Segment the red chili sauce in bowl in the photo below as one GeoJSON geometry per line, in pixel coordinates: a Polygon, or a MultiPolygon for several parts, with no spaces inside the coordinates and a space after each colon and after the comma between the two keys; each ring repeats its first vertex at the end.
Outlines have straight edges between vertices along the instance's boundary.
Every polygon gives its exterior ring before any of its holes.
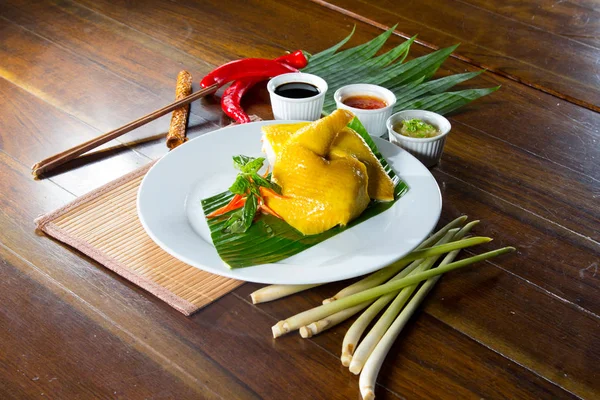
{"type": "Polygon", "coordinates": [[[386,107],[387,103],[383,100],[377,97],[368,95],[358,95],[345,98],[342,102],[346,105],[353,108],[368,110],[376,109],[380,109],[386,107]]]}

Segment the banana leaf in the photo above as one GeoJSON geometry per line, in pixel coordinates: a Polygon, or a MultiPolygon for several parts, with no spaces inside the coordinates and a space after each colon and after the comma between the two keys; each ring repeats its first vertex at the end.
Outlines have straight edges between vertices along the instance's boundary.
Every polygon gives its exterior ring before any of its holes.
{"type": "MultiPolygon", "coordinates": [[[[380,202],[372,201],[363,213],[344,227],[338,226],[320,234],[305,236],[284,221],[270,215],[260,215],[245,233],[237,233],[225,232],[224,227],[230,213],[207,220],[213,243],[219,255],[230,268],[239,268],[268,263],[273,263],[294,255],[367,220],[372,217],[381,213],[388,209],[403,195],[409,190],[407,184],[398,177],[380,153],[372,139],[358,119],[354,118],[348,126],[358,132],[369,146],[395,184],[394,201],[390,202],[380,202]]],[[[201,201],[205,216],[227,204],[234,195],[227,191],[201,201]]]]}

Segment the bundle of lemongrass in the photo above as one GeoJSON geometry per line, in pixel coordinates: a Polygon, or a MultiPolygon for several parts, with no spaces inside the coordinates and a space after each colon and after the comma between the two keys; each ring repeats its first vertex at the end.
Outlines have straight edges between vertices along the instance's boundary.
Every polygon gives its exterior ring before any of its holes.
{"type": "MultiPolygon", "coordinates": [[[[462,216],[453,221],[426,239],[412,252],[395,263],[372,274],[345,288],[330,298],[323,301],[322,305],[295,315],[274,325],[272,331],[275,338],[297,329],[304,339],[324,331],[365,310],[354,322],[347,331],[342,344],[341,361],[354,374],[360,374],[359,386],[363,399],[375,399],[374,390],[377,376],[384,359],[395,340],[412,315],[442,274],[460,268],[515,250],[513,247],[506,247],[457,261],[453,261],[461,249],[491,241],[489,237],[464,237],[478,221],[473,221],[464,225],[468,217],[462,216]],[[387,305],[386,309],[360,342],[367,328],[387,305]],[[435,268],[436,263],[443,254],[446,255],[435,268]]],[[[251,297],[254,304],[275,300],[320,285],[271,285],[253,292],[251,297]]]]}

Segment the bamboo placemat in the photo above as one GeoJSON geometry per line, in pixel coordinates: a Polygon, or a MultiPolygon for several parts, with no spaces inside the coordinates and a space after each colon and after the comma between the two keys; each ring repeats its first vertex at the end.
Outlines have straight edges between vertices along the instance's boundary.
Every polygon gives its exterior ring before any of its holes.
{"type": "Polygon", "coordinates": [[[73,247],[97,261],[106,267],[153,294],[184,314],[189,315],[241,285],[243,282],[211,274],[188,265],[171,256],[155,244],[146,233],[138,219],[136,203],[138,188],[145,174],[154,163],[151,163],[79,198],[61,208],[39,218],[35,221],[39,229],[51,236],[73,247]]]}

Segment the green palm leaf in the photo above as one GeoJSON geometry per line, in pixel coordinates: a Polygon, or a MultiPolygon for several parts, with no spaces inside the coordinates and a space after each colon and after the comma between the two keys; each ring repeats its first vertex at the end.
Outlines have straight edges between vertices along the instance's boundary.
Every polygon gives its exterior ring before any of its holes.
{"type": "Polygon", "coordinates": [[[352,38],[354,30],[342,41],[328,49],[309,57],[309,63],[302,71],[320,76],[327,81],[329,88],[324,101],[324,113],[329,114],[335,110],[336,106],[333,95],[338,88],[353,83],[370,83],[389,88],[397,96],[397,102],[394,108],[394,112],[415,107],[441,113],[448,113],[470,102],[497,90],[497,88],[467,90],[447,93],[446,91],[457,84],[479,75],[482,71],[453,75],[433,81],[429,81],[444,62],[459,45],[455,45],[403,63],[415,38],[410,39],[379,56],[374,56],[395,30],[395,26],[368,42],[342,51],[337,51],[352,38]]]}
{"type": "MultiPolygon", "coordinates": [[[[331,48],[324,51],[313,56],[309,59],[309,64],[303,71],[311,73],[311,69],[318,68],[326,68],[338,65],[342,65],[362,60],[366,60],[374,56],[377,52],[385,43],[392,33],[393,29],[389,29],[370,41],[361,45],[339,52],[340,53],[331,52],[331,48]]],[[[340,43],[345,43],[351,38],[353,31],[349,36],[333,47],[341,48],[340,43]]]]}
{"type": "Polygon", "coordinates": [[[483,71],[473,72],[453,75],[423,83],[421,79],[410,84],[398,86],[391,90],[397,89],[400,94],[394,107],[394,111],[399,111],[407,108],[408,105],[420,98],[429,95],[442,93],[456,85],[472,78],[480,74],[483,71]]]}
{"type": "Polygon", "coordinates": [[[420,98],[409,103],[404,106],[404,109],[423,109],[432,111],[441,114],[446,114],[451,112],[474,100],[489,94],[501,88],[498,85],[497,87],[482,89],[470,89],[454,92],[449,92],[437,94],[420,98]]]}
{"type": "Polygon", "coordinates": [[[314,62],[312,63],[317,63],[319,59],[332,55],[340,48],[344,45],[350,40],[354,33],[356,28],[356,26],[354,26],[350,34],[345,38],[341,41],[335,45],[313,56],[305,52],[305,56],[306,55],[314,62]]]}

